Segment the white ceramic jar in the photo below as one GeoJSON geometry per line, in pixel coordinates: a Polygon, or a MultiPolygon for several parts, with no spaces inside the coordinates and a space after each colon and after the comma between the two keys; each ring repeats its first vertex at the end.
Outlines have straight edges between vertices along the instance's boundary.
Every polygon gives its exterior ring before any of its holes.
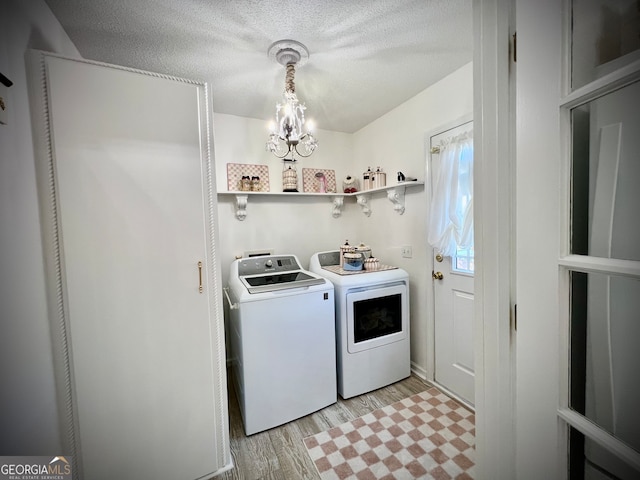
{"type": "Polygon", "coordinates": [[[349,246],[348,240],[345,240],[345,244],[341,245],[340,248],[340,267],[342,268],[344,264],[344,254],[346,253],[353,252],[354,247],[350,245],[349,246]]]}
{"type": "Polygon", "coordinates": [[[365,259],[370,257],[371,255],[371,247],[362,243],[361,242],[358,246],[354,247],[354,251],[358,253],[361,253],[365,259]]]}
{"type": "Polygon", "coordinates": [[[378,259],[374,257],[370,257],[365,259],[363,263],[363,268],[368,271],[377,270],[380,268],[380,263],[378,259]]]}

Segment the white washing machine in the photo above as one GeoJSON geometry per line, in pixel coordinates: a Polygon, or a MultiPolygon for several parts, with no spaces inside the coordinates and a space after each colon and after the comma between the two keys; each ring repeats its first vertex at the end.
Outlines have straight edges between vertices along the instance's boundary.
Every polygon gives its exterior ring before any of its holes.
{"type": "Polygon", "coordinates": [[[410,375],[409,294],[409,274],[401,269],[383,265],[380,270],[353,272],[342,270],[339,265],[339,250],[315,253],[311,258],[309,270],[328,279],[334,284],[336,303],[336,326],[338,391],[343,398],[348,398],[374,390],[406,378],[410,375]]]}
{"type": "Polygon", "coordinates": [[[272,255],[235,260],[231,266],[229,287],[226,291],[230,306],[230,333],[234,383],[242,414],[246,434],[249,435],[278,426],[316,411],[337,401],[334,290],[333,284],[320,276],[301,269],[298,259],[293,255],[272,255]]]}

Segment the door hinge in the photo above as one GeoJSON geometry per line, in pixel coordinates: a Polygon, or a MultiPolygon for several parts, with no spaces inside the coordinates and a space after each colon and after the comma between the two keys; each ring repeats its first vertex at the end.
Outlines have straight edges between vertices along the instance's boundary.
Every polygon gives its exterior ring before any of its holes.
{"type": "Polygon", "coordinates": [[[513,36],[512,34],[513,42],[512,50],[513,54],[513,61],[514,63],[517,62],[517,32],[514,32],[513,36]]]}
{"type": "Polygon", "coordinates": [[[513,321],[514,327],[514,331],[517,331],[517,304],[514,304],[514,313],[513,318],[514,316],[514,323],[513,321]]]}

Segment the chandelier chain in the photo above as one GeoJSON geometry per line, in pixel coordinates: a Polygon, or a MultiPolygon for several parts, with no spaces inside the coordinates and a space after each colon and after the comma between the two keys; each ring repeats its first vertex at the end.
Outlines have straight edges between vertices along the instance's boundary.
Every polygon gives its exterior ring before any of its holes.
{"type": "Polygon", "coordinates": [[[295,74],[295,63],[290,63],[286,65],[285,88],[286,93],[295,93],[295,84],[294,80],[295,74]]]}

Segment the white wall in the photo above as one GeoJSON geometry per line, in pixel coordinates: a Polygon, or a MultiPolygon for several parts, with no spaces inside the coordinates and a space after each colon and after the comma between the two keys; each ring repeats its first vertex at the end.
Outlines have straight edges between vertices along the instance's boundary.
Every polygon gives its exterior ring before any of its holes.
{"type": "MultiPolygon", "coordinates": [[[[383,193],[374,194],[371,203],[372,215],[366,218],[353,198],[346,199],[342,216],[336,220],[332,216],[330,199],[298,197],[249,197],[246,220],[242,221],[235,219],[234,196],[219,195],[220,260],[223,271],[223,283],[227,284],[229,265],[236,256],[248,250],[271,248],[277,253],[295,253],[306,268],[311,254],[317,251],[336,249],[347,239],[352,243],[362,241],[372,246],[372,251],[383,263],[400,266],[409,272],[411,280],[412,361],[422,374],[427,370],[427,313],[426,290],[431,288],[430,250],[426,245],[426,195],[424,187],[407,188],[405,215],[398,215],[383,193]],[[401,245],[412,245],[413,259],[400,258],[401,245]]],[[[299,175],[303,167],[335,169],[339,189],[343,179],[348,173],[360,179],[367,166],[381,166],[387,174],[387,184],[395,183],[397,170],[424,181],[426,160],[425,136],[435,129],[472,112],[472,65],[468,64],[359,131],[352,135],[318,130],[319,148],[310,158],[300,160],[299,175]]],[[[218,191],[226,191],[226,163],[255,163],[269,165],[271,191],[281,191],[282,162],[264,149],[268,132],[265,121],[220,114],[214,114],[214,135],[218,191]]]]}
{"type": "Polygon", "coordinates": [[[49,455],[61,453],[61,447],[53,372],[51,344],[45,293],[43,255],[39,218],[39,214],[24,55],[28,48],[41,49],[78,57],[78,52],[43,1],[0,1],[0,71],[15,84],[7,90],[8,125],[0,125],[0,271],[2,275],[0,290],[0,455],[49,455]]]}

